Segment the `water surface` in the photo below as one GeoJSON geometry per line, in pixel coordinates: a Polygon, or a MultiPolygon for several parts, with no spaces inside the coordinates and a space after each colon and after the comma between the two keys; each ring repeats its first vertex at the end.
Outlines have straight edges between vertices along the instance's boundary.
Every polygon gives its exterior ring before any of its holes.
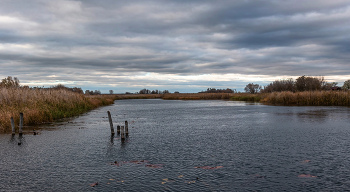
{"type": "Polygon", "coordinates": [[[0,191],[342,191],[350,189],[350,156],[348,150],[350,146],[350,110],[346,107],[296,107],[272,106],[234,101],[179,101],[157,100],[119,100],[113,105],[97,109],[76,118],[34,128],[40,131],[40,135],[34,135],[29,127],[23,137],[0,134],[0,191]],[[117,134],[111,137],[107,115],[109,109],[115,124],[123,125],[125,120],[129,121],[129,136],[123,144],[117,134]],[[94,188],[89,185],[98,182],[94,188]],[[112,165],[116,160],[118,165],[112,165]]]}

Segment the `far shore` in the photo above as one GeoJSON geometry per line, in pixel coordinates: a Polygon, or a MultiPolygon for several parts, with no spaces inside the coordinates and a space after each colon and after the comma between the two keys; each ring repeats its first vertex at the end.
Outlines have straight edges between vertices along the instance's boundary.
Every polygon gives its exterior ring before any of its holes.
{"type": "Polygon", "coordinates": [[[315,91],[293,92],[286,91],[286,92],[259,93],[254,94],[246,93],[177,93],[155,94],[114,94],[117,100],[126,99],[153,99],[176,100],[222,100],[243,101],[247,101],[260,102],[264,104],[283,105],[313,106],[350,106],[350,91],[315,91]]]}

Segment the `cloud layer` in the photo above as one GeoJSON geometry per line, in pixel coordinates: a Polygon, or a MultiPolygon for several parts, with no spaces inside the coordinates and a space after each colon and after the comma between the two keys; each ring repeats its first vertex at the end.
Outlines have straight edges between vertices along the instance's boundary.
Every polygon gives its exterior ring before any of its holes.
{"type": "Polygon", "coordinates": [[[11,0],[1,0],[0,5],[0,77],[17,76],[23,83],[31,85],[51,85],[59,82],[88,89],[95,89],[125,91],[135,91],[144,87],[152,89],[175,89],[180,91],[195,92],[209,87],[242,89],[247,81],[265,84],[274,79],[306,75],[323,76],[332,81],[337,81],[341,84],[345,79],[350,79],[349,55],[350,49],[350,6],[348,1],[343,0],[308,2],[297,0],[276,1],[276,0],[219,1],[197,0],[153,0],[131,1],[106,0],[102,1],[90,0],[79,1],[11,0]]]}

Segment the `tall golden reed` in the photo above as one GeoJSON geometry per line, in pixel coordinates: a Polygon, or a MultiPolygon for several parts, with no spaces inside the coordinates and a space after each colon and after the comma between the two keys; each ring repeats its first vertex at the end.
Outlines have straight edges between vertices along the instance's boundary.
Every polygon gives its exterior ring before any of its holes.
{"type": "Polygon", "coordinates": [[[28,125],[37,124],[45,122],[50,122],[61,118],[74,116],[103,105],[112,104],[114,101],[114,96],[93,96],[87,97],[81,94],[72,92],[65,89],[53,90],[55,89],[33,89],[21,87],[22,88],[0,88],[0,132],[5,132],[10,130],[10,117],[14,117],[16,126],[18,124],[20,111],[24,113],[24,125],[28,125]]]}
{"type": "Polygon", "coordinates": [[[266,95],[261,101],[264,102],[272,104],[288,105],[319,106],[350,106],[350,91],[306,91],[304,92],[295,92],[297,93],[289,92],[274,92],[266,95]]]}

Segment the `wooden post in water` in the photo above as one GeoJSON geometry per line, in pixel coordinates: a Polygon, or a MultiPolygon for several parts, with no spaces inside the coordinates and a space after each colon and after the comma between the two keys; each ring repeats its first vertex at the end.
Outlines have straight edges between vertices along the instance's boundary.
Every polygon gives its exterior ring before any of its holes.
{"type": "Polygon", "coordinates": [[[110,111],[107,111],[108,115],[108,117],[110,125],[111,130],[111,134],[114,134],[114,131],[113,124],[111,116],[110,111]]]}
{"type": "Polygon", "coordinates": [[[117,134],[120,134],[120,127],[121,126],[117,125],[117,134]]]}
{"type": "Polygon", "coordinates": [[[124,133],[124,126],[121,126],[121,139],[123,142],[125,138],[124,133]]]}
{"type": "Polygon", "coordinates": [[[128,121],[125,121],[125,133],[127,137],[128,135],[128,121]]]}
{"type": "Polygon", "coordinates": [[[13,117],[11,117],[11,123],[12,131],[12,135],[15,135],[15,125],[13,117]]]}
{"type": "Polygon", "coordinates": [[[20,120],[19,131],[19,135],[22,135],[22,132],[24,120],[23,117],[23,113],[20,113],[20,120]]]}

